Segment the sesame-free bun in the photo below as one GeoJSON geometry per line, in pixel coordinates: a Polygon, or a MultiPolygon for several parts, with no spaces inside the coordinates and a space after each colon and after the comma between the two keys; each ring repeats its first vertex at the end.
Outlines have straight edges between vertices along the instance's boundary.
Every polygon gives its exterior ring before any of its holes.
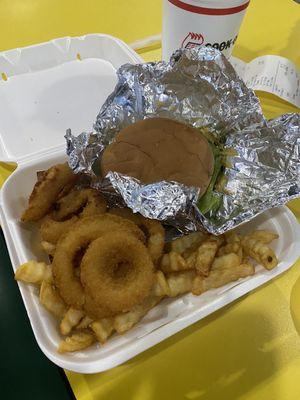
{"type": "Polygon", "coordinates": [[[188,186],[195,186],[200,188],[202,195],[210,182],[214,167],[214,157],[210,146],[205,137],[201,135],[200,131],[192,127],[170,119],[164,118],[151,118],[139,121],[121,130],[116,136],[115,141],[104,150],[101,161],[101,165],[102,175],[104,176],[110,171],[118,172],[139,179],[142,183],[147,184],[165,180],[166,181],[174,181],[182,183],[188,186]]]}

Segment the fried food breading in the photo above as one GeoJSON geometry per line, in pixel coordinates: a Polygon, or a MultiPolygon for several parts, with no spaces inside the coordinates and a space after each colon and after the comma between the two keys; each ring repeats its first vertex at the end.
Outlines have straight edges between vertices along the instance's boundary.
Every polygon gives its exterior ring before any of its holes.
{"type": "Polygon", "coordinates": [[[38,262],[34,260],[31,260],[26,263],[22,264],[15,272],[15,279],[22,281],[27,283],[40,284],[44,281],[51,283],[53,280],[52,271],[52,267],[43,262],[38,262]]]}
{"type": "Polygon", "coordinates": [[[133,213],[130,209],[126,208],[112,208],[109,212],[114,215],[117,215],[121,217],[129,220],[133,222],[140,227],[144,232],[144,228],[146,232],[147,247],[151,257],[154,263],[157,263],[163,252],[164,245],[165,239],[165,233],[164,229],[159,221],[155,220],[148,219],[139,214],[133,213]]]}
{"type": "Polygon", "coordinates": [[[42,243],[45,242],[50,243],[54,248],[55,250],[55,246],[61,236],[68,230],[69,230],[74,223],[78,221],[78,217],[74,215],[71,218],[64,221],[56,221],[53,219],[51,214],[45,217],[41,225],[40,230],[41,237],[42,241],[42,243]]]}
{"type": "Polygon", "coordinates": [[[98,190],[90,188],[84,188],[82,189],[75,189],[70,192],[65,196],[60,199],[56,202],[55,209],[53,213],[53,217],[55,221],[60,221],[64,220],[74,214],[76,214],[82,217],[85,217],[97,214],[102,214],[106,212],[107,205],[105,200],[98,190]]]}
{"type": "Polygon", "coordinates": [[[41,225],[40,230],[42,240],[50,243],[54,245],[58,242],[59,238],[81,217],[85,217],[105,213],[106,209],[106,202],[101,194],[97,190],[89,188],[85,188],[83,189],[75,189],[73,190],[65,196],[59,199],[55,204],[55,210],[44,218],[41,225]]]}
{"type": "Polygon", "coordinates": [[[39,175],[38,181],[37,181],[29,198],[28,206],[21,217],[22,222],[33,221],[37,221],[46,215],[50,210],[57,199],[61,191],[67,186],[71,186],[75,184],[77,177],[69,167],[67,163],[62,164],[58,164],[51,167],[46,171],[39,175]]]}
{"type": "Polygon", "coordinates": [[[134,236],[140,241],[144,242],[144,236],[141,230],[132,222],[113,215],[104,214],[87,217],[81,219],[74,224],[71,230],[67,232],[59,241],[55,252],[52,264],[55,284],[58,288],[65,302],[70,306],[81,309],[85,302],[85,294],[79,277],[75,275],[74,260],[79,251],[85,250],[92,241],[108,232],[124,232],[134,236]]]}
{"type": "Polygon", "coordinates": [[[155,278],[154,271],[154,266],[145,246],[137,239],[128,233],[118,232],[105,233],[106,234],[91,242],[83,257],[81,264],[81,280],[87,297],[92,297],[93,301],[93,305],[91,308],[91,302],[85,304],[85,308],[88,315],[95,318],[99,318],[130,310],[134,306],[142,302],[149,294],[155,278]]]}

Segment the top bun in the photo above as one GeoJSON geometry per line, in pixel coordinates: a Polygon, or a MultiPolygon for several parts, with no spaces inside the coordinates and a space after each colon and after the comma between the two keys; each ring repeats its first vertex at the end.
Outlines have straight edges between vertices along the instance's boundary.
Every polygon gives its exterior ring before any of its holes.
{"type": "Polygon", "coordinates": [[[201,135],[201,131],[176,121],[165,118],[151,118],[139,121],[125,128],[118,133],[114,142],[109,145],[104,151],[102,156],[101,165],[102,175],[105,176],[109,171],[118,172],[122,174],[136,178],[145,184],[161,181],[175,181],[190,186],[199,187],[201,195],[205,192],[210,182],[214,168],[214,158],[211,147],[205,137],[201,135]]]}

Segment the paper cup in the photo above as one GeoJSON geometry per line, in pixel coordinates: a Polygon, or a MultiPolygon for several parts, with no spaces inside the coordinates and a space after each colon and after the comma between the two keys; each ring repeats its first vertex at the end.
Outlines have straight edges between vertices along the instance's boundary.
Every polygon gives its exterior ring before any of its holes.
{"type": "Polygon", "coordinates": [[[163,0],[163,22],[162,45],[162,54],[164,60],[168,60],[173,52],[179,48],[189,48],[201,45],[210,46],[220,50],[228,57],[230,56],[249,2],[248,0],[163,0]]]}

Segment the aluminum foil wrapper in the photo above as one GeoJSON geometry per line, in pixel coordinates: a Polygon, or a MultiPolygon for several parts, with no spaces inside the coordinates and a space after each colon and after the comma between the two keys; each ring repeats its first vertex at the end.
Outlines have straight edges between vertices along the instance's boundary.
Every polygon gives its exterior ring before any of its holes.
{"type": "Polygon", "coordinates": [[[76,137],[69,131],[66,136],[69,162],[75,172],[84,172],[93,176],[93,185],[112,197],[115,203],[126,205],[148,218],[158,219],[175,226],[183,231],[189,231],[203,228],[216,235],[221,234],[251,219],[267,209],[283,204],[300,195],[300,114],[288,114],[269,121],[264,118],[258,99],[238,76],[228,60],[217,50],[207,47],[177,50],[168,62],[158,62],[133,65],[125,64],[117,71],[118,81],[115,89],[103,105],[96,119],[93,133],[83,133],[76,137]],[[224,171],[227,181],[225,191],[213,193],[221,199],[219,208],[204,215],[197,208],[198,189],[184,186],[175,182],[160,182],[149,185],[143,185],[135,179],[112,172],[101,182],[96,178],[92,167],[105,147],[114,140],[115,135],[124,127],[141,119],[159,116],[171,118],[198,127],[207,127],[226,147],[235,149],[236,153],[230,160],[231,166],[224,171]]]}

